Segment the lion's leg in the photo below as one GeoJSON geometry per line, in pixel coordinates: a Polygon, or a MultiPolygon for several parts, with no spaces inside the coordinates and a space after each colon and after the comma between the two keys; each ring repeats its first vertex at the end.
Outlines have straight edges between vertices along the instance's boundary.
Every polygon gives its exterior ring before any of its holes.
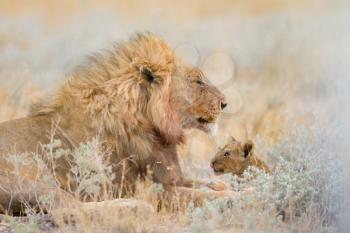
{"type": "Polygon", "coordinates": [[[198,188],[207,187],[213,190],[218,191],[226,190],[227,189],[226,185],[222,182],[208,182],[208,181],[185,178],[182,173],[178,158],[178,155],[175,147],[171,147],[159,153],[156,157],[156,161],[153,166],[154,177],[156,182],[162,183],[164,185],[174,185],[180,187],[194,188],[198,188]]]}
{"type": "Polygon", "coordinates": [[[195,189],[199,188],[206,187],[208,184],[209,183],[203,180],[194,179],[184,178],[184,177],[175,185],[189,188],[197,188],[195,189]]]}
{"type": "Polygon", "coordinates": [[[169,186],[164,189],[166,190],[163,194],[160,200],[161,206],[167,208],[178,210],[179,209],[186,209],[189,203],[193,203],[195,206],[199,206],[203,205],[207,201],[214,200],[219,198],[230,197],[237,195],[237,193],[233,191],[221,191],[205,190],[183,187],[169,186]]]}
{"type": "Polygon", "coordinates": [[[238,194],[236,192],[227,190],[225,191],[216,191],[208,190],[202,191],[204,190],[190,188],[182,187],[177,187],[173,190],[179,195],[188,196],[196,200],[202,200],[204,199],[211,200],[224,197],[231,197],[238,194]]]}
{"type": "Polygon", "coordinates": [[[10,174],[6,174],[0,173],[0,204],[3,208],[0,209],[0,212],[5,213],[16,214],[20,214],[24,213],[26,208],[29,208],[34,211],[46,211],[49,209],[60,207],[62,205],[75,199],[74,197],[65,191],[57,187],[51,187],[47,185],[42,181],[23,178],[21,179],[17,176],[10,174]]]}
{"type": "Polygon", "coordinates": [[[221,182],[210,182],[202,180],[198,180],[185,178],[182,178],[177,184],[177,186],[180,186],[189,188],[193,188],[198,189],[198,188],[207,187],[211,189],[216,191],[220,191],[227,190],[225,183],[221,182]]]}

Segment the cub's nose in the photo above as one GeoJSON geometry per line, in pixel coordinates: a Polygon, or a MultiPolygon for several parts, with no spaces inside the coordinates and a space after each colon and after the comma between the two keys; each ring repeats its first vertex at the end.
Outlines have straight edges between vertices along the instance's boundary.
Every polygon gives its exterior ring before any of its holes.
{"type": "Polygon", "coordinates": [[[216,162],[211,162],[210,167],[213,168],[214,167],[214,163],[216,162]]]}
{"type": "Polygon", "coordinates": [[[225,102],[221,102],[221,109],[223,110],[227,107],[227,103],[225,102]]]}

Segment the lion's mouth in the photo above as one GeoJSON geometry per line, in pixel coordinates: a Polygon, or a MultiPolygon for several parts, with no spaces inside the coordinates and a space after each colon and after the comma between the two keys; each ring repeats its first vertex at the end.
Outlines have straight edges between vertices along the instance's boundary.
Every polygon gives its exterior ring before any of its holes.
{"type": "Polygon", "coordinates": [[[211,135],[215,135],[217,131],[217,127],[216,120],[217,119],[211,118],[200,117],[196,119],[198,126],[197,124],[197,128],[205,132],[210,134],[211,135]]]}
{"type": "Polygon", "coordinates": [[[215,175],[221,175],[225,173],[224,167],[223,169],[220,165],[219,167],[215,162],[212,162],[210,165],[210,166],[213,170],[215,175]]]}
{"type": "Polygon", "coordinates": [[[210,120],[202,117],[200,117],[196,120],[201,124],[208,124],[212,122],[208,121],[210,120]]]}
{"type": "Polygon", "coordinates": [[[212,118],[208,118],[201,117],[197,118],[198,127],[197,128],[205,132],[210,134],[211,135],[215,135],[217,133],[218,127],[216,121],[216,119],[212,118]]]}
{"type": "Polygon", "coordinates": [[[200,117],[198,118],[197,119],[198,123],[203,124],[208,124],[215,123],[215,120],[217,119],[215,119],[211,117],[211,118],[200,117]]]}
{"type": "Polygon", "coordinates": [[[215,169],[214,167],[213,171],[214,169],[214,174],[217,175],[221,175],[225,173],[224,169],[215,169]]]}

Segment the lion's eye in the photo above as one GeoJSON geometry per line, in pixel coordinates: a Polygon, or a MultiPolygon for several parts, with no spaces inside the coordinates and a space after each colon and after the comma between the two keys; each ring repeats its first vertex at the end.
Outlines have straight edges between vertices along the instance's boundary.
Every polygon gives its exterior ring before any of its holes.
{"type": "Polygon", "coordinates": [[[143,67],[142,69],[141,67],[141,72],[146,80],[149,82],[152,82],[150,83],[154,82],[155,78],[156,78],[155,75],[149,68],[143,67]]]}
{"type": "Polygon", "coordinates": [[[230,155],[230,152],[226,151],[224,154],[225,158],[226,157],[230,155]]]}
{"type": "Polygon", "coordinates": [[[196,83],[200,85],[204,85],[204,82],[201,80],[197,80],[196,83]]]}

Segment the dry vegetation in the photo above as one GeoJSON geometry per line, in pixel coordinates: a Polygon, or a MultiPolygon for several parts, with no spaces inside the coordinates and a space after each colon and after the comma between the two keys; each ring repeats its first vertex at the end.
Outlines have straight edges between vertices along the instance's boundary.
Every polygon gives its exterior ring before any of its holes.
{"type": "MultiPolygon", "coordinates": [[[[349,113],[349,47],[350,33],[347,28],[350,7],[341,1],[334,2],[320,1],[316,5],[311,2],[293,1],[236,1],[194,2],[180,1],[177,10],[171,4],[153,0],[145,6],[139,6],[136,1],[117,3],[109,1],[47,1],[37,0],[32,2],[16,0],[0,2],[0,122],[26,115],[31,103],[43,96],[59,82],[72,67],[82,61],[85,55],[97,49],[105,47],[114,40],[125,39],[134,31],[149,30],[159,34],[172,43],[182,55],[198,64],[228,97],[230,106],[221,119],[217,136],[211,137],[196,131],[188,132],[187,144],[179,148],[185,173],[190,176],[205,179],[220,179],[231,184],[232,196],[209,201],[199,208],[193,205],[181,206],[174,199],[174,210],[158,209],[157,196],[162,193],[162,187],[150,182],[140,183],[136,198],[143,201],[140,208],[115,209],[104,206],[89,207],[72,200],[61,203],[59,208],[53,204],[63,196],[57,191],[55,179],[44,173],[47,169],[43,166],[42,171],[53,191],[37,197],[40,204],[50,208],[55,206],[49,213],[56,223],[55,227],[40,214],[27,207],[28,218],[19,220],[9,217],[2,217],[0,230],[12,229],[16,232],[37,232],[42,231],[65,232],[347,232],[349,212],[349,170],[349,125],[347,117],[349,113]],[[240,140],[254,139],[257,149],[274,168],[271,176],[263,173],[250,180],[251,171],[247,171],[243,178],[225,176],[216,178],[208,165],[218,146],[222,146],[229,134],[240,140]]],[[[111,170],[99,160],[98,141],[92,141],[74,151],[78,166],[75,172],[86,176],[80,176],[80,190],[87,190],[94,196],[101,184],[108,185],[111,170]]],[[[47,149],[47,156],[60,156],[64,151],[47,149]]],[[[15,155],[11,159],[16,163],[25,163],[30,166],[31,161],[18,160],[15,155]]],[[[48,147],[59,148],[59,142],[53,141],[48,147]]]]}

